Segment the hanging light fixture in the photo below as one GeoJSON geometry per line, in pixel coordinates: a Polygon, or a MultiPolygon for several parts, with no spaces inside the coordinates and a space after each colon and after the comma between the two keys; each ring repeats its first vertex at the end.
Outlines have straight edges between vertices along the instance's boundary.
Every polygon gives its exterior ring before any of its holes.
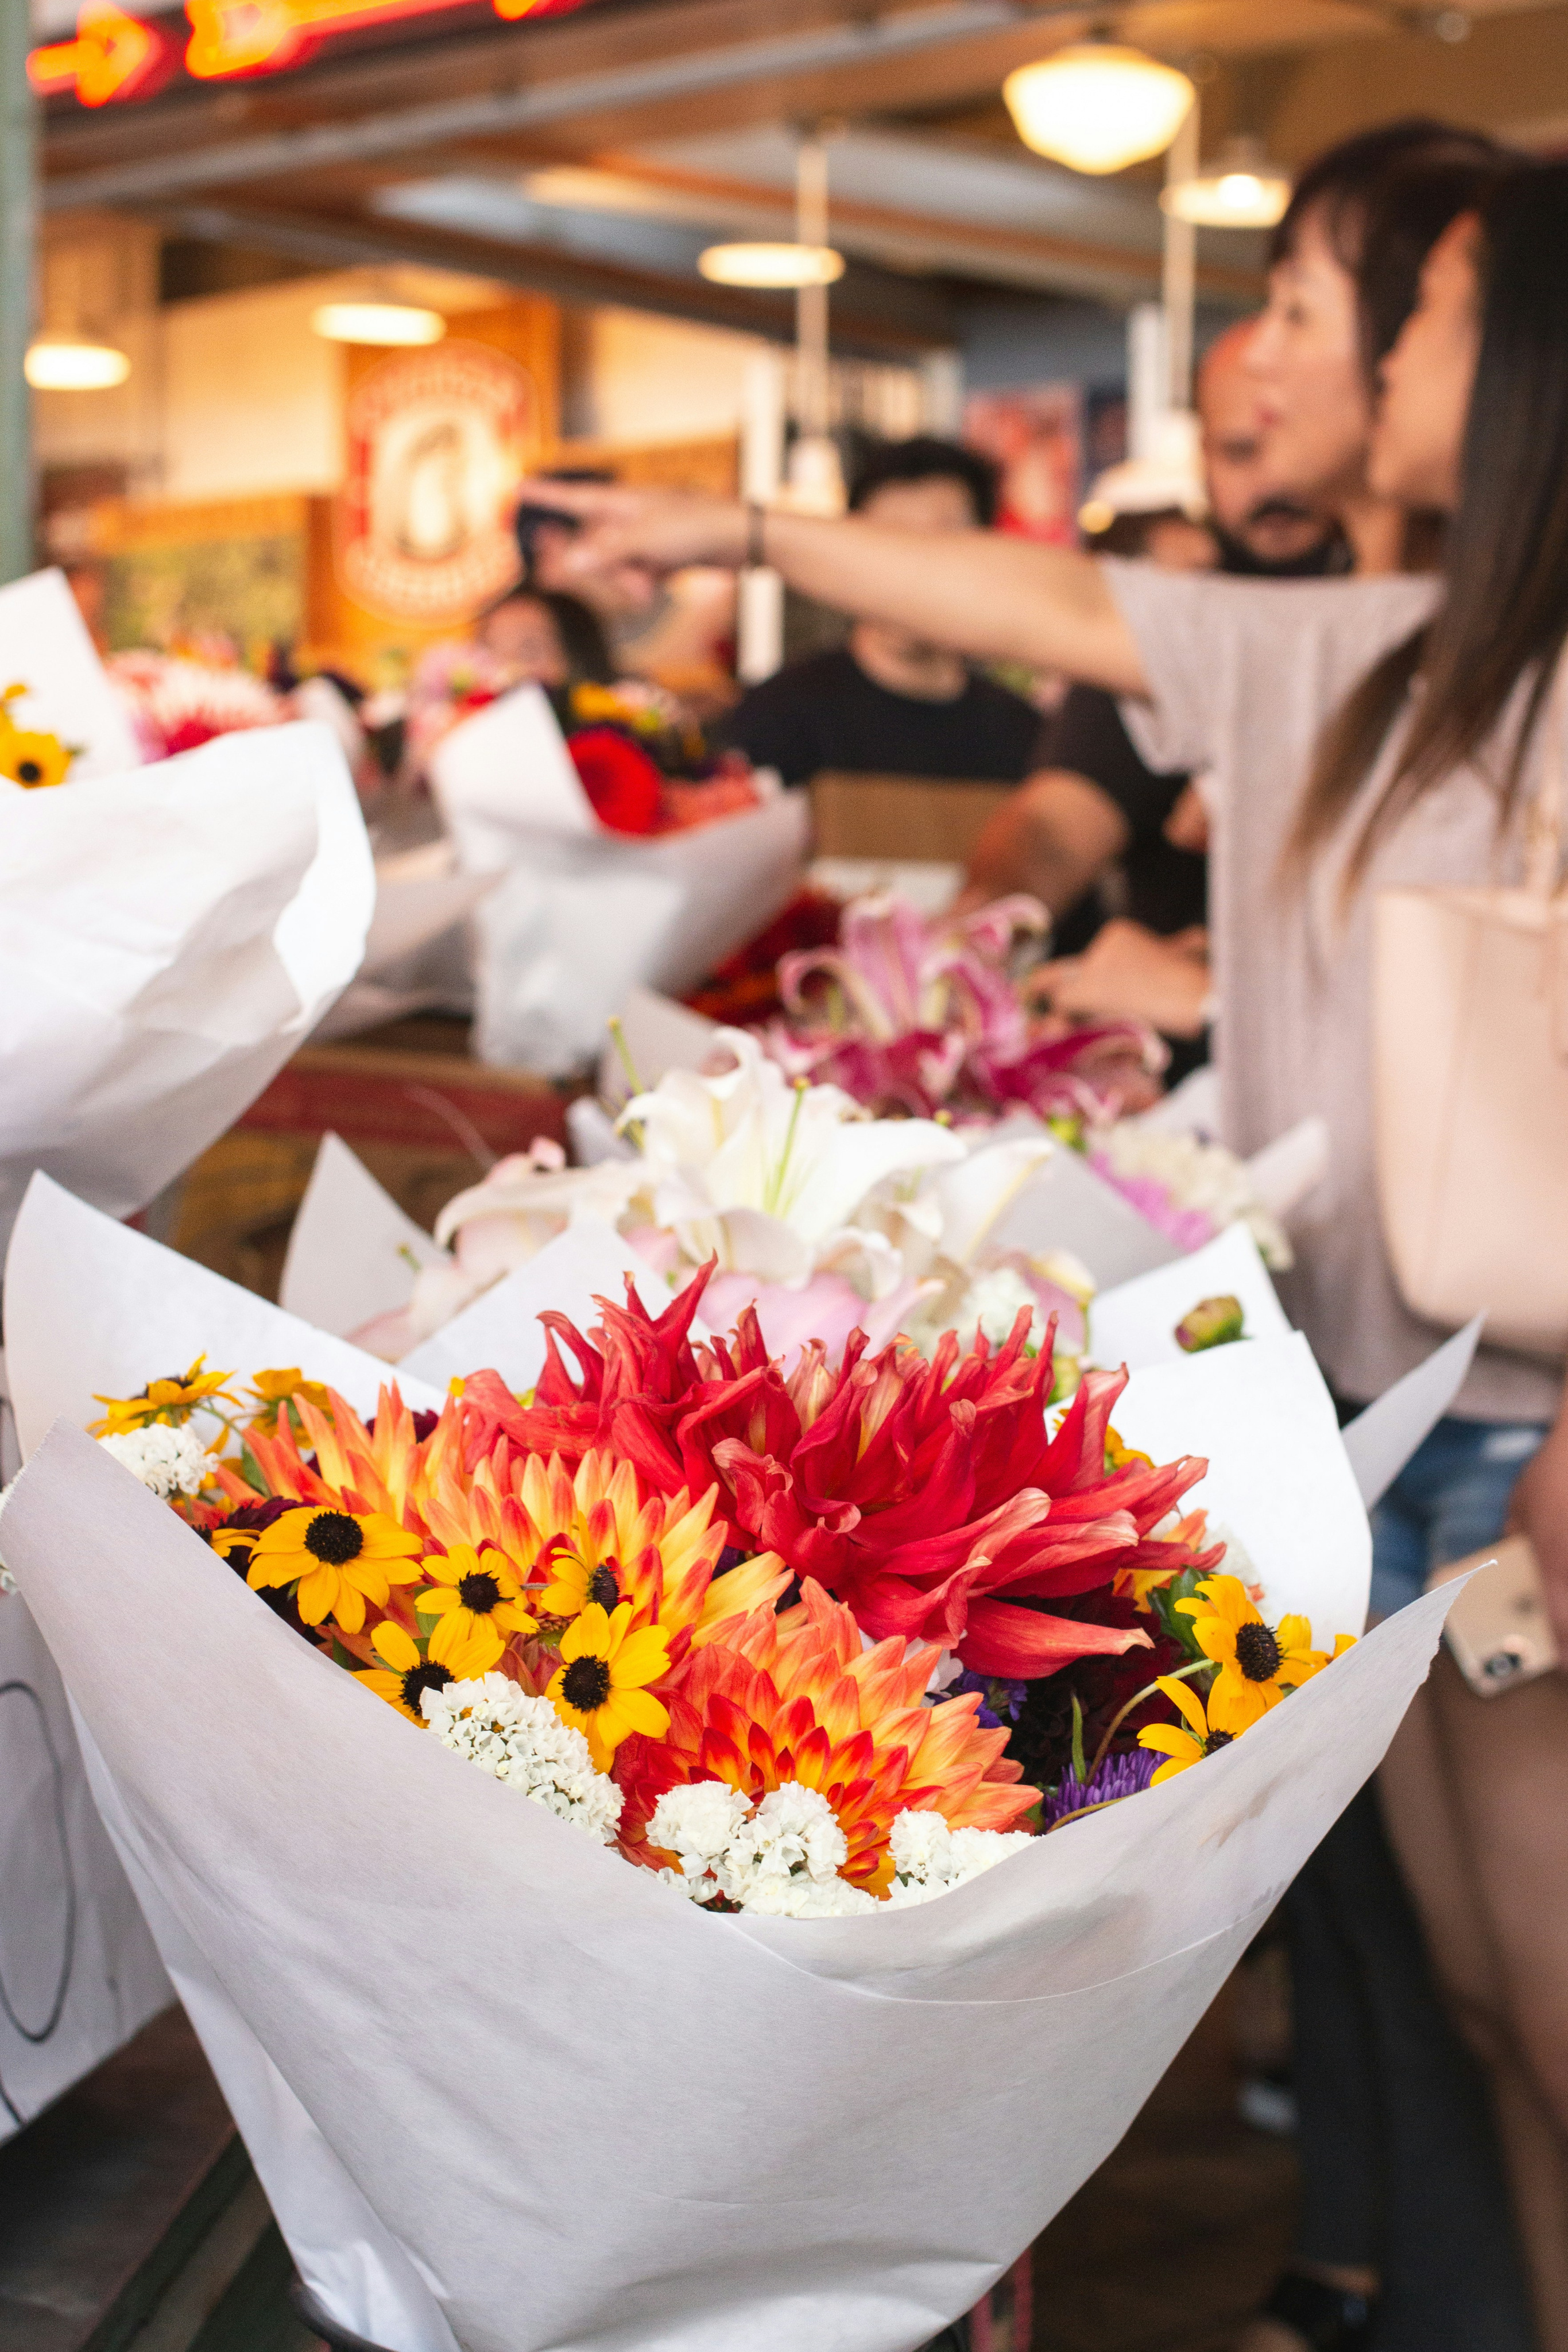
{"type": "Polygon", "coordinates": [[[1228,141],[1208,166],[1191,175],[1172,181],[1160,194],[1161,205],[1173,217],[1198,226],[1257,229],[1272,227],[1283,215],[1292,192],[1290,175],[1268,160],[1260,140],[1245,136],[1228,141]]]}
{"type": "Polygon", "coordinates": [[[1003,83],[1003,96],[1021,141],[1033,151],[1080,172],[1100,174],[1114,173],[1166,149],[1192,104],[1196,89],[1186,75],[1138,51],[1098,38],[1067,46],[1046,59],[1014,69],[1003,83]]]}
{"type": "Polygon", "coordinates": [[[131,361],[126,352],[116,345],[89,333],[76,331],[44,331],[33,339],[26,351],[24,366],[26,381],[35,390],[78,391],[111,388],[124,382],[131,373],[131,361]]]}
{"type": "Polygon", "coordinates": [[[727,243],[707,247],[698,257],[699,273],[713,282],[761,289],[792,289],[830,285],[843,276],[844,257],[830,247],[781,241],[727,243]]]}
{"type": "Polygon", "coordinates": [[[442,313],[423,306],[388,299],[339,300],[320,305],[311,313],[311,330],[322,339],[347,343],[382,347],[424,346],[441,341],[446,332],[446,321],[442,313]]]}

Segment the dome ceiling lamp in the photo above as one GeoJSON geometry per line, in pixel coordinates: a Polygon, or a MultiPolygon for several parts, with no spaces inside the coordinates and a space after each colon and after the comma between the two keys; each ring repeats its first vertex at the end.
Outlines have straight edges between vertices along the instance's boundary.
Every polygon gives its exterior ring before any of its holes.
{"type": "Polygon", "coordinates": [[[767,290],[790,290],[831,285],[844,274],[844,257],[828,246],[810,246],[796,242],[733,242],[707,247],[698,257],[699,273],[714,283],[767,290]]]}
{"type": "Polygon", "coordinates": [[[313,332],[324,340],[371,347],[400,348],[428,346],[444,338],[447,321],[442,313],[425,306],[386,298],[338,300],[319,305],[312,311],[310,322],[313,332]]]}
{"type": "Polygon", "coordinates": [[[1289,174],[1269,160],[1260,140],[1244,136],[1228,140],[1207,167],[1171,180],[1161,193],[1160,203],[1168,215],[1195,226],[1255,229],[1272,228],[1282,215],[1290,201],[1292,184],[1289,174]]]}
{"type": "Polygon", "coordinates": [[[1032,151],[1077,171],[1096,175],[1114,173],[1166,151],[1190,110],[1197,92],[1188,76],[1139,51],[1098,36],[1064,47],[1039,62],[1018,68],[1003,82],[1003,97],[1021,141],[1032,151]]]}
{"type": "Polygon", "coordinates": [[[85,391],[109,389],[126,382],[131,371],[131,359],[120,347],[90,332],[75,331],[46,331],[34,337],[26,352],[24,370],[27,384],[38,391],[85,391]]]}

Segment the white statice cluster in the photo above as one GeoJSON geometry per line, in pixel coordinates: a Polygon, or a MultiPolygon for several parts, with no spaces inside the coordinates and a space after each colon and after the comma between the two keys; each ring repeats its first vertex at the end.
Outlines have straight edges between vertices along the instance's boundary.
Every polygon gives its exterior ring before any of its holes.
{"type": "Polygon", "coordinates": [[[873,1910],[875,1899],[838,1874],[848,1857],[847,1841],[832,1808],[819,1792],[793,1781],[767,1793],[754,1810],[749,1799],[721,1782],[710,1781],[674,1789],[660,1799],[648,1823],[649,1843],[678,1855],[681,1867],[659,1874],[666,1884],[701,1905],[725,1899],[744,1912],[776,1916],[823,1918],[873,1910]]]}
{"type": "Polygon", "coordinates": [[[889,1896],[890,1905],[900,1908],[925,1902],[978,1875],[1033,1841],[1030,1832],[998,1832],[975,1828],[952,1829],[940,1814],[930,1811],[904,1811],[894,1819],[889,1843],[895,1874],[889,1896]]]}
{"type": "Polygon", "coordinates": [[[1186,1132],[1166,1132],[1133,1118],[1115,1122],[1092,1136],[1092,1156],[1104,1162],[1113,1178],[1159,1186],[1176,1209],[1205,1217],[1217,1234],[1237,1222],[1248,1226],[1266,1263],[1277,1272],[1293,1265],[1291,1246],[1279,1220],[1259,1198],[1246,1163],[1226,1147],[1186,1132]]]}
{"type": "Polygon", "coordinates": [[[188,1423],[177,1427],[156,1421],[138,1430],[102,1437],[98,1442],[160,1499],[167,1500],[175,1495],[194,1496],[213,1475],[213,1457],[188,1423]]]}
{"type": "Polygon", "coordinates": [[[595,1770],[588,1743],[581,1733],[563,1720],[547,1698],[527,1695],[506,1675],[493,1672],[475,1680],[456,1681],[422,1695],[422,1713],[437,1739],[445,1747],[604,1843],[613,1842],[623,1800],[613,1781],[595,1770]]]}

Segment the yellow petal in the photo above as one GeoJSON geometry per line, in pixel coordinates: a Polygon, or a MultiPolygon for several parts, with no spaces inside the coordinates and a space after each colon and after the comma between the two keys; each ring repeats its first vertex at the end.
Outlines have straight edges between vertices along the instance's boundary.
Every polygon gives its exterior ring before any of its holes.
{"type": "Polygon", "coordinates": [[[460,1596],[455,1588],[444,1586],[433,1586],[418,1591],[413,1597],[416,1612],[427,1616],[440,1616],[461,1606],[460,1596]]]}
{"type": "Polygon", "coordinates": [[[1178,1709],[1185,1717],[1200,1742],[1207,1738],[1209,1727],[1201,1700],[1186,1682],[1168,1676],[1158,1676],[1156,1680],[1157,1687],[1178,1709]]]}
{"type": "Polygon", "coordinates": [[[362,1557],[385,1559],[421,1553],[423,1549],[423,1539],[402,1529],[394,1519],[384,1514],[373,1513],[365,1515],[357,1515],[364,1539],[362,1557]]]}
{"type": "Polygon", "coordinates": [[[1236,1629],[1230,1624],[1217,1616],[1196,1621],[1194,1633],[1199,1647],[1206,1655],[1224,1667],[1232,1664],[1236,1656],[1236,1629]]]}
{"type": "Polygon", "coordinates": [[[1282,1617],[1274,1630],[1278,1646],[1281,1654],[1299,1651],[1309,1653],[1312,1649],[1312,1628],[1310,1619],[1304,1615],[1292,1613],[1282,1617]]]}
{"type": "Polygon", "coordinates": [[[1180,1759],[1174,1759],[1160,1766],[1152,1776],[1151,1786],[1157,1785],[1180,1773],[1200,1759],[1198,1753],[1180,1759]]]}
{"type": "Polygon", "coordinates": [[[621,1688],[614,1693],[611,1703],[630,1729],[660,1739],[668,1732],[670,1721],[668,1711],[661,1702],[641,1688],[621,1688]]]}
{"type": "Polygon", "coordinates": [[[331,1610],[339,1581],[337,1570],[327,1566],[318,1566],[301,1577],[296,1597],[299,1615],[306,1623],[313,1625],[321,1622],[331,1610]]]}
{"type": "Polygon", "coordinates": [[[612,1682],[617,1691],[650,1682],[669,1669],[668,1636],[658,1627],[646,1627],[625,1636],[612,1657],[612,1682]]]}
{"type": "Polygon", "coordinates": [[[564,1617],[574,1615],[583,1605],[583,1592],[566,1583],[558,1581],[548,1586],[539,1597],[538,1607],[548,1615],[564,1617]]]}
{"type": "Polygon", "coordinates": [[[1138,1734],[1139,1744],[1146,1749],[1181,1759],[1189,1763],[1198,1761],[1203,1753],[1202,1745],[1178,1725],[1156,1725],[1144,1727],[1138,1734]]]}
{"type": "Polygon", "coordinates": [[[537,1632],[537,1621],[515,1601],[502,1601],[492,1613],[496,1623],[514,1633],[526,1635],[537,1632]]]}
{"type": "Polygon", "coordinates": [[[611,1643],[610,1619],[601,1603],[589,1602],[568,1628],[561,1641],[560,1654],[566,1664],[585,1655],[603,1658],[608,1654],[611,1643]]]}
{"type": "Polygon", "coordinates": [[[358,1588],[344,1578],[340,1578],[337,1598],[333,1614],[340,1628],[346,1633],[355,1635],[362,1630],[365,1618],[365,1600],[358,1588]]]}
{"type": "Polygon", "coordinates": [[[392,1620],[385,1620],[376,1627],[371,1637],[373,1649],[392,1667],[401,1673],[410,1671],[420,1664],[420,1654],[416,1644],[405,1629],[392,1620]]]}

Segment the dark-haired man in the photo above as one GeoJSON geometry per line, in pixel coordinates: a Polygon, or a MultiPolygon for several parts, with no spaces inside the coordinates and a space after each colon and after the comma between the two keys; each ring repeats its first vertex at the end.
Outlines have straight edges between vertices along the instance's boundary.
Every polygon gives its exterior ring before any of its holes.
{"type": "MultiPolygon", "coordinates": [[[[844,646],[793,662],[748,692],[724,728],[725,740],[743,750],[757,766],[778,769],[787,784],[800,784],[825,770],[1016,782],[1029,771],[1039,716],[1025,699],[975,672],[961,656],[897,628],[862,620],[854,625],[844,646]]],[[[996,475],[987,460],[952,442],[923,436],[879,448],[859,471],[851,488],[850,509],[911,533],[991,525],[996,507],[996,475]]]]}

